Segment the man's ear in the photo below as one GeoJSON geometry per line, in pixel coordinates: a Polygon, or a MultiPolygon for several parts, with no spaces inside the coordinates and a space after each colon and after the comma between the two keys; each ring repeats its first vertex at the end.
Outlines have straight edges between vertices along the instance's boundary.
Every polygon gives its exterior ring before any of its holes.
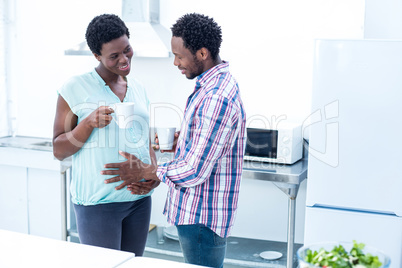
{"type": "Polygon", "coordinates": [[[208,58],[209,54],[209,50],[206,48],[204,47],[202,48],[197,51],[198,55],[202,60],[206,60],[208,58]]]}

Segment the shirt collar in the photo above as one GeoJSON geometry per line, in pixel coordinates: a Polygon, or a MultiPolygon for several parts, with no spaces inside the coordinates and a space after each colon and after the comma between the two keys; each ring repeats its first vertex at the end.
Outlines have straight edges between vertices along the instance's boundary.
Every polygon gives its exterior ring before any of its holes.
{"type": "Polygon", "coordinates": [[[102,78],[97,72],[95,68],[94,68],[92,72],[91,73],[94,78],[103,86],[107,85],[106,84],[104,80],[102,78]]]}
{"type": "MultiPolygon", "coordinates": [[[[94,68],[91,73],[93,77],[97,80],[98,80],[98,81],[101,85],[106,86],[106,82],[103,79],[98,73],[96,70],[96,68],[94,68]]],[[[124,77],[124,79],[125,79],[127,83],[127,87],[129,87],[129,83],[127,77],[124,77]]]]}
{"type": "Polygon", "coordinates": [[[201,87],[211,80],[213,77],[221,73],[224,73],[229,72],[229,62],[223,61],[222,62],[222,63],[215,66],[206,71],[197,77],[196,83],[198,87],[195,88],[197,88],[201,87]]]}

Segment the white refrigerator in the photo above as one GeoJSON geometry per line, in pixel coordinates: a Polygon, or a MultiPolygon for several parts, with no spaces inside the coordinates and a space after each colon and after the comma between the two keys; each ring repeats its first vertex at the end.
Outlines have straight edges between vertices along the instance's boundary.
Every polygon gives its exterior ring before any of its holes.
{"type": "Polygon", "coordinates": [[[379,249],[391,257],[391,268],[401,268],[402,244],[402,40],[316,40],[315,47],[313,78],[312,107],[311,115],[306,122],[304,130],[309,132],[309,158],[307,183],[305,227],[304,245],[327,241],[351,242],[354,240],[379,249]]]}

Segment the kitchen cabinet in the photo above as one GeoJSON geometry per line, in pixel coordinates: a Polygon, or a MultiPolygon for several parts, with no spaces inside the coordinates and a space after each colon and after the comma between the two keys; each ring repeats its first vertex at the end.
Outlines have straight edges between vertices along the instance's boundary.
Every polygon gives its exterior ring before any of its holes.
{"type": "Polygon", "coordinates": [[[29,233],[35,235],[54,238],[61,239],[61,191],[60,193],[61,185],[59,171],[42,169],[28,168],[27,171],[28,206],[29,224],[29,233]]]}
{"type": "Polygon", "coordinates": [[[28,233],[28,210],[26,176],[26,168],[16,166],[0,165],[0,229],[4,229],[24,233],[28,233]]]}
{"type": "Polygon", "coordinates": [[[63,231],[63,216],[62,201],[63,195],[62,190],[64,186],[62,181],[61,172],[61,162],[54,158],[49,141],[44,139],[24,137],[16,137],[12,138],[0,138],[0,229],[2,229],[57,239],[62,239],[63,231]]]}

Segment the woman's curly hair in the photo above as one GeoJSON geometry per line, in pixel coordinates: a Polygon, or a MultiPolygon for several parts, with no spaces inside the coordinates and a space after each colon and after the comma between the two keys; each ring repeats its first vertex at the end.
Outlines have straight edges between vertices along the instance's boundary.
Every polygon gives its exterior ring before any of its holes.
{"type": "Polygon", "coordinates": [[[125,24],[117,15],[111,14],[104,14],[95,17],[89,24],[87,28],[85,36],[88,46],[92,52],[98,55],[101,55],[101,51],[102,45],[120,37],[126,34],[128,38],[130,37],[128,29],[125,24]]]}
{"type": "Polygon", "coordinates": [[[222,40],[222,35],[221,28],[213,19],[201,14],[194,13],[190,13],[185,15],[178,19],[176,23],[171,27],[173,37],[179,37],[183,39],[184,45],[187,48],[194,54],[200,49],[204,47],[210,51],[212,59],[216,60],[219,53],[220,47],[222,40]]]}

